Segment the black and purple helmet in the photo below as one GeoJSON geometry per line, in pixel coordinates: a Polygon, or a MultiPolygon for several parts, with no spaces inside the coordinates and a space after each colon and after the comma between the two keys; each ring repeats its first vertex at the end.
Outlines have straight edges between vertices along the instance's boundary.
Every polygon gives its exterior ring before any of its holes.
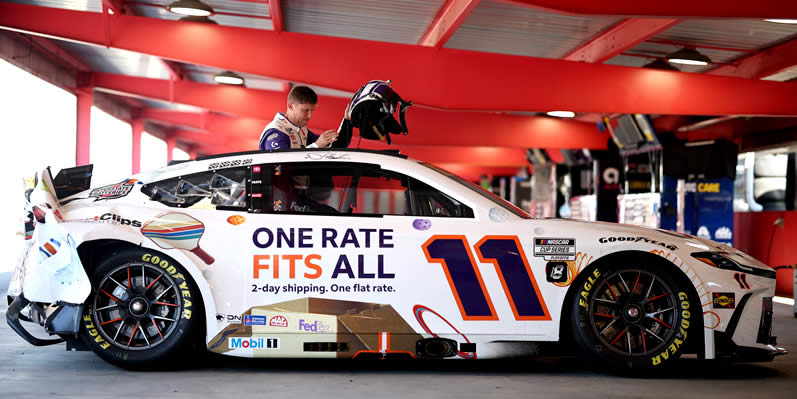
{"type": "Polygon", "coordinates": [[[404,100],[390,87],[391,81],[384,81],[374,80],[368,82],[357,91],[350,102],[350,116],[353,127],[358,127],[361,138],[376,140],[380,140],[384,137],[390,145],[391,142],[389,134],[408,133],[405,117],[406,109],[413,104],[404,100]],[[393,115],[398,109],[400,124],[393,115]]]}

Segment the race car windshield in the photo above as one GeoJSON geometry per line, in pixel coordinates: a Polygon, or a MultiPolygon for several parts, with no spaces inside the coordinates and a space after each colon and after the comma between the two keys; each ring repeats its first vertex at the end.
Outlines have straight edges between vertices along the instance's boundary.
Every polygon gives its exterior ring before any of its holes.
{"type": "Polygon", "coordinates": [[[530,215],[521,209],[496,195],[457,176],[446,170],[424,162],[419,162],[419,164],[423,165],[444,175],[450,178],[480,195],[485,198],[490,200],[495,204],[519,217],[526,219],[531,219],[530,215]]]}

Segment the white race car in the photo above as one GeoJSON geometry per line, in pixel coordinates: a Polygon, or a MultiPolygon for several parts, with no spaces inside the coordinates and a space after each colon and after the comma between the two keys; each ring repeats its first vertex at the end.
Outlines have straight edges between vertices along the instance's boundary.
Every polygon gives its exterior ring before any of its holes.
{"type": "Polygon", "coordinates": [[[116,366],[139,369],[161,366],[198,346],[222,354],[244,357],[380,358],[441,358],[464,359],[528,356],[550,347],[574,351],[597,366],[617,369],[661,367],[690,352],[706,359],[721,358],[767,361],[784,352],[771,335],[775,272],[770,267],[732,248],[688,235],[616,224],[530,218],[526,213],[497,197],[442,170],[392,152],[323,149],[226,154],[179,163],[106,186],[89,188],[91,166],[63,170],[53,179],[45,169],[28,205],[36,226],[17,267],[9,292],[8,324],[34,346],[66,341],[68,348],[89,349],[116,366]],[[19,321],[38,322],[57,339],[36,339],[19,321]]]}

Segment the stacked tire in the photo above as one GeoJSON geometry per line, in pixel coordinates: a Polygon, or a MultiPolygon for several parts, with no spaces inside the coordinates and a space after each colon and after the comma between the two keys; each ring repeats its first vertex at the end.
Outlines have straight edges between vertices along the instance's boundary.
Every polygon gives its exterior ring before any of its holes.
{"type": "Polygon", "coordinates": [[[762,155],[756,154],[754,170],[755,175],[754,184],[754,194],[756,202],[762,205],[764,211],[782,211],[786,210],[786,198],[787,164],[788,156],[785,154],[770,154],[762,155]]]}

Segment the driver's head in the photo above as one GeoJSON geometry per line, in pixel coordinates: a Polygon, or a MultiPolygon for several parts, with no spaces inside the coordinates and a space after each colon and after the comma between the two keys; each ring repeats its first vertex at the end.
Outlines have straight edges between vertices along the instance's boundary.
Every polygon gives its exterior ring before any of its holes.
{"type": "Polygon", "coordinates": [[[289,121],[299,128],[304,127],[308,124],[312,117],[313,112],[317,106],[318,99],[316,93],[310,88],[306,86],[297,86],[292,88],[288,96],[287,103],[287,109],[286,116],[289,121]]]}

